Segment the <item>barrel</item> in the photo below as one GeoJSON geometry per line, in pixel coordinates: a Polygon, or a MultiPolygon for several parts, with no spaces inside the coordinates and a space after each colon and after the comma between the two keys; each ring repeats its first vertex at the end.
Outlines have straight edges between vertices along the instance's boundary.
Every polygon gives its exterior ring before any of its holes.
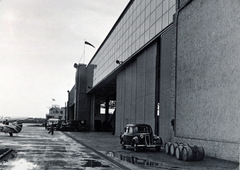
{"type": "Polygon", "coordinates": [[[178,148],[176,147],[180,145],[176,142],[175,142],[171,144],[170,147],[170,153],[173,157],[175,154],[175,149],[178,148]]]}
{"type": "Polygon", "coordinates": [[[183,152],[184,144],[180,144],[176,147],[175,154],[175,155],[178,160],[182,160],[183,158],[182,159],[183,155],[183,152]]]}
{"type": "Polygon", "coordinates": [[[203,147],[202,146],[198,146],[198,150],[197,155],[195,159],[195,160],[199,161],[203,160],[205,156],[205,152],[203,147]]]}
{"type": "Polygon", "coordinates": [[[171,142],[167,142],[166,144],[165,142],[165,152],[168,154],[170,154],[170,148],[171,142]]]}
{"type": "Polygon", "coordinates": [[[182,159],[185,161],[198,161],[203,160],[205,155],[204,148],[201,146],[193,146],[187,145],[185,146],[184,147],[182,153],[182,159]]]}

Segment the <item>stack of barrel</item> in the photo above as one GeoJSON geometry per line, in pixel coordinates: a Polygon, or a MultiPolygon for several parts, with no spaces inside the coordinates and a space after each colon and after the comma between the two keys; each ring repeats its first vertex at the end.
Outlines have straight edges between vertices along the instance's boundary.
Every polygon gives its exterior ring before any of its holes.
{"type": "Polygon", "coordinates": [[[205,152],[203,147],[202,146],[198,146],[181,143],[175,142],[169,142],[165,143],[165,151],[166,153],[176,157],[178,160],[191,161],[199,161],[203,160],[205,156],[205,152]]]}

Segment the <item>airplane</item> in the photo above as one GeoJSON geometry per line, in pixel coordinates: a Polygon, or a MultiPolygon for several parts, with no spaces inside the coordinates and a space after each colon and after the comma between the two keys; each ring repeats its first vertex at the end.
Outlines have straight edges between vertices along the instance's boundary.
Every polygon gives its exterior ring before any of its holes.
{"type": "Polygon", "coordinates": [[[22,124],[17,122],[18,121],[10,120],[12,121],[8,121],[8,119],[4,119],[7,121],[4,121],[0,120],[0,132],[9,133],[10,136],[13,136],[13,133],[17,133],[21,132],[22,128],[22,124]]]}

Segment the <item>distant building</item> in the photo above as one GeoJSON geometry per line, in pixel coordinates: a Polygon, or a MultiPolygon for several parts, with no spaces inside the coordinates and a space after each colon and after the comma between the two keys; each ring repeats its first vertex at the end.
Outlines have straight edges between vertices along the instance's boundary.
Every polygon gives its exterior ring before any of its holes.
{"type": "Polygon", "coordinates": [[[56,118],[61,120],[65,120],[65,107],[53,106],[49,109],[49,114],[46,114],[46,119],[52,118],[56,118]]]}

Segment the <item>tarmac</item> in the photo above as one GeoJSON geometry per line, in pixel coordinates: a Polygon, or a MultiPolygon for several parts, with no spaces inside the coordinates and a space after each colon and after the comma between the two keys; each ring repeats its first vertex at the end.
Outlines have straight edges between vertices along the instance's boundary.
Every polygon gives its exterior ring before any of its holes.
{"type": "Polygon", "coordinates": [[[116,164],[119,164],[119,169],[170,169],[174,170],[177,169],[182,170],[186,169],[197,170],[220,170],[224,169],[231,170],[229,169],[238,170],[239,168],[239,162],[235,162],[217,159],[216,158],[206,157],[201,161],[186,161],[178,160],[175,156],[169,155],[165,153],[165,149],[162,147],[160,152],[156,152],[154,149],[146,151],[135,152],[131,149],[127,148],[128,149],[122,149],[121,146],[119,136],[115,136],[110,133],[112,132],[62,132],[65,134],[93,151],[97,153],[104,158],[116,164]]]}
{"type": "Polygon", "coordinates": [[[53,135],[48,134],[44,127],[34,127],[34,130],[29,130],[32,126],[26,126],[21,133],[11,137],[7,134],[1,134],[1,142],[2,151],[0,147],[0,169],[6,169],[13,165],[20,166],[19,163],[23,166],[31,166],[38,167],[38,169],[66,169],[67,166],[70,169],[121,169],[127,170],[152,169],[156,169],[187,170],[189,169],[194,170],[239,170],[239,162],[234,162],[207,157],[206,157],[201,161],[183,161],[179,160],[174,156],[169,155],[165,153],[165,149],[162,147],[160,152],[158,152],[154,149],[143,151],[135,152],[130,148],[122,149],[119,136],[112,135],[111,132],[69,132],[55,131],[53,135]],[[3,160],[9,155],[8,162],[3,160]],[[12,149],[14,154],[8,154],[12,151],[12,149]],[[102,162],[101,166],[98,164],[102,162]],[[104,167],[103,165],[109,165],[104,167]]]}

